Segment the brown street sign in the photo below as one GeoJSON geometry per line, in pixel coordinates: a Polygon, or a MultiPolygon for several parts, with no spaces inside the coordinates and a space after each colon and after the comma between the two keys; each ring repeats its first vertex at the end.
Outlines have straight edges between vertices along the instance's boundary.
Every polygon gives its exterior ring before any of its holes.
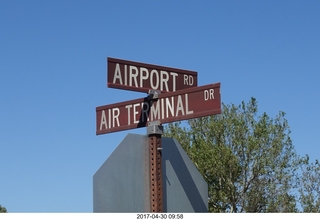
{"type": "Polygon", "coordinates": [[[96,108],[96,135],[148,126],[148,122],[155,121],[160,121],[161,124],[177,121],[207,116],[221,113],[220,83],[216,83],[174,92],[160,94],[158,100],[150,100],[147,98],[138,99],[102,106],[96,108]]]}
{"type": "Polygon", "coordinates": [[[197,72],[166,67],[142,63],[112,58],[107,58],[107,86],[113,88],[136,91],[141,92],[147,92],[151,89],[155,90],[159,90],[163,92],[172,92],[193,87],[197,87],[197,72]]]}

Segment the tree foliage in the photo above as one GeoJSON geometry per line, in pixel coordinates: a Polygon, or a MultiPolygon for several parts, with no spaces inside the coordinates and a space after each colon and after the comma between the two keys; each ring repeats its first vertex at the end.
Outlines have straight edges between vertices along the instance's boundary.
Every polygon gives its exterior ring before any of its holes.
{"type": "Polygon", "coordinates": [[[303,163],[306,169],[314,169],[312,179],[320,178],[320,163],[311,166],[306,159],[298,156],[295,151],[290,136],[290,129],[284,112],[280,111],[274,120],[264,113],[258,117],[258,107],[256,99],[252,98],[248,103],[242,102],[240,106],[222,104],[222,114],[189,120],[187,127],[182,127],[180,122],[172,123],[165,128],[165,136],[177,139],[208,184],[209,212],[295,212],[299,211],[297,207],[299,192],[302,206],[304,211],[317,211],[320,205],[319,190],[319,185],[314,185],[309,173],[301,172],[300,168],[303,163]],[[312,207],[309,203],[315,199],[318,201],[311,210],[305,207],[312,207]],[[315,197],[309,197],[311,191],[315,197]]]}
{"type": "Polygon", "coordinates": [[[0,205],[0,213],[6,213],[7,211],[8,210],[4,207],[0,205]]]}
{"type": "Polygon", "coordinates": [[[316,160],[314,164],[309,162],[309,157],[308,157],[303,161],[302,168],[302,173],[299,177],[298,179],[299,185],[299,199],[301,207],[303,212],[320,212],[320,164],[318,160],[316,160]]]}

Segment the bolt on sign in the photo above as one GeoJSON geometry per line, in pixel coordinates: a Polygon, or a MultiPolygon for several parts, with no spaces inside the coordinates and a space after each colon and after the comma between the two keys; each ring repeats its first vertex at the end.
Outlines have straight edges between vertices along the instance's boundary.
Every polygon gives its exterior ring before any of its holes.
{"type": "Polygon", "coordinates": [[[96,135],[137,128],[146,127],[150,121],[160,121],[161,124],[177,121],[207,116],[221,113],[220,83],[216,83],[198,87],[172,92],[160,94],[158,99],[154,100],[146,98],[139,99],[102,106],[96,108],[96,135]]]}
{"type": "Polygon", "coordinates": [[[158,90],[164,92],[172,92],[193,87],[197,87],[197,72],[192,71],[166,67],[142,63],[112,58],[107,58],[107,86],[113,88],[143,92],[147,93],[149,89],[158,90]]]}

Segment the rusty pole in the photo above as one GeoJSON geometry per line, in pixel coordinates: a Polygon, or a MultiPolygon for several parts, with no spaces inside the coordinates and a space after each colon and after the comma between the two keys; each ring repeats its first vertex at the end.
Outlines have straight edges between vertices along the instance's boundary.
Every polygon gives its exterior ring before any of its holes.
{"type": "MultiPolygon", "coordinates": [[[[163,203],[162,180],[162,166],[161,168],[162,155],[161,136],[163,133],[163,127],[159,121],[149,122],[149,124],[147,127],[147,133],[149,137],[149,158],[150,180],[150,206],[151,212],[163,212],[163,203]]],[[[149,90],[149,99],[154,100],[158,99],[158,94],[161,92],[154,90],[149,90]]]]}
{"type": "Polygon", "coordinates": [[[161,161],[162,159],[161,136],[163,132],[163,126],[158,123],[153,123],[148,126],[149,145],[150,171],[150,204],[151,212],[163,212],[163,203],[162,182],[162,172],[161,161]]]}

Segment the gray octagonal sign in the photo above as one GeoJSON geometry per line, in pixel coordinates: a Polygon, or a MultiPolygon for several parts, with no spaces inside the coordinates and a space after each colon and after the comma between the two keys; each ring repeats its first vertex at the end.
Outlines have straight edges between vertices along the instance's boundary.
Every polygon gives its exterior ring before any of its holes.
{"type": "MultiPolygon", "coordinates": [[[[115,150],[96,172],[93,177],[93,212],[150,212],[149,174],[148,141],[148,137],[144,135],[128,134],[115,150]]],[[[207,184],[202,177],[179,143],[175,139],[169,138],[162,138],[162,167],[164,212],[208,212],[208,189],[207,184]]]]}

